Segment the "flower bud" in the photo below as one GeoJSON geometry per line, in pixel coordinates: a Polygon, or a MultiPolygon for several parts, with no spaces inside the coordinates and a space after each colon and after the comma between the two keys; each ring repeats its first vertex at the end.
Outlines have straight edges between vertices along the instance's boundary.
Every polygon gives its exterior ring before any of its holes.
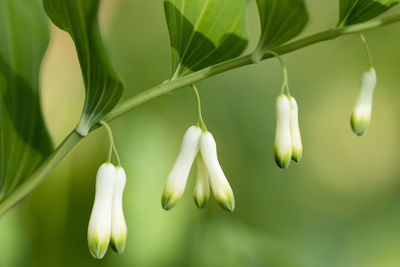
{"type": "Polygon", "coordinates": [[[360,91],[354,107],[353,112],[351,116],[351,125],[353,132],[359,136],[363,135],[369,126],[371,118],[372,106],[373,95],[376,84],[376,74],[375,69],[371,67],[370,69],[363,74],[360,87],[360,91]]]}
{"type": "Polygon", "coordinates": [[[303,151],[302,143],[298,120],[298,106],[296,101],[294,97],[289,97],[290,105],[291,105],[290,124],[291,133],[292,149],[292,158],[295,162],[299,162],[301,160],[303,151]]]}
{"type": "Polygon", "coordinates": [[[88,242],[90,253],[97,259],[103,258],[107,250],[109,244],[111,232],[112,201],[115,184],[116,172],[115,166],[109,163],[103,163],[100,167],[97,173],[96,182],[95,199],[89,222],[88,231],[88,242]]]}
{"type": "Polygon", "coordinates": [[[209,179],[212,191],[215,198],[219,205],[226,210],[230,211],[234,211],[235,202],[233,192],[218,161],[216,145],[214,138],[210,132],[206,132],[201,135],[200,142],[200,149],[202,157],[209,174],[209,179]]]}
{"type": "Polygon", "coordinates": [[[196,158],[196,164],[197,168],[196,173],[196,178],[194,192],[194,199],[196,204],[198,208],[204,208],[207,203],[209,199],[210,195],[210,187],[209,183],[208,172],[204,163],[204,162],[200,152],[196,158]]]}
{"type": "Polygon", "coordinates": [[[280,168],[286,168],[289,166],[292,155],[292,142],[290,122],[291,112],[291,106],[289,100],[287,96],[283,94],[278,96],[276,103],[276,126],[275,141],[274,148],[275,160],[277,164],[280,168]]]}
{"type": "Polygon", "coordinates": [[[174,207],[174,206],[181,197],[184,191],[189,173],[194,160],[199,150],[199,139],[202,132],[200,128],[196,126],[191,126],[186,132],[184,136],[179,154],[171,171],[164,189],[161,202],[164,209],[168,210],[174,207]]]}
{"type": "Polygon", "coordinates": [[[113,194],[112,207],[111,235],[111,240],[110,244],[114,251],[119,252],[117,253],[122,253],[125,247],[127,236],[127,228],[124,216],[123,209],[123,192],[125,187],[126,181],[126,174],[124,170],[121,166],[116,166],[116,173],[115,186],[113,194]]]}

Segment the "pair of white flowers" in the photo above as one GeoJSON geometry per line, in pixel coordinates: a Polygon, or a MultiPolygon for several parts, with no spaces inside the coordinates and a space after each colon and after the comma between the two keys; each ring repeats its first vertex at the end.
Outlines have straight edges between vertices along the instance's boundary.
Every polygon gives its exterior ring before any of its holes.
{"type": "Polygon", "coordinates": [[[124,250],[127,236],[127,228],[123,211],[122,199],[126,181],[126,175],[124,169],[120,166],[115,166],[110,163],[104,163],[99,168],[96,179],[96,190],[94,203],[90,218],[88,229],[88,243],[90,252],[92,256],[98,259],[103,258],[108,248],[109,244],[116,252],[120,253],[124,250]]]}
{"type": "MultiPolygon", "coordinates": [[[[276,130],[274,150],[276,163],[282,168],[287,168],[292,160],[297,162],[301,159],[303,150],[300,132],[298,122],[298,108],[297,103],[294,97],[283,94],[278,96],[276,103],[276,130]]],[[[371,119],[373,95],[377,81],[375,69],[372,67],[364,73],[361,80],[360,91],[355,104],[351,117],[351,125],[353,132],[359,136],[363,135],[369,127],[371,119]]]]}
{"type": "Polygon", "coordinates": [[[359,136],[364,134],[368,128],[371,120],[372,107],[373,95],[377,80],[375,70],[372,66],[368,71],[364,72],[361,80],[360,91],[355,103],[355,105],[351,117],[351,125],[353,132],[359,136]]]}
{"type": "Polygon", "coordinates": [[[297,103],[294,97],[286,95],[282,93],[278,97],[276,101],[276,130],[274,146],[275,161],[280,168],[287,168],[289,165],[292,158],[295,162],[299,162],[302,157],[303,150],[299,126],[298,119],[298,108],[297,103]]]}
{"type": "Polygon", "coordinates": [[[186,132],[184,136],[179,154],[170,173],[162,195],[162,205],[164,209],[168,210],[174,207],[183,194],[186,185],[190,170],[195,160],[197,167],[194,195],[194,199],[197,206],[201,208],[205,206],[210,196],[210,187],[216,200],[221,207],[229,211],[233,211],[235,203],[233,192],[218,161],[216,145],[215,141],[211,133],[207,131],[203,131],[197,126],[191,126],[186,132]]]}

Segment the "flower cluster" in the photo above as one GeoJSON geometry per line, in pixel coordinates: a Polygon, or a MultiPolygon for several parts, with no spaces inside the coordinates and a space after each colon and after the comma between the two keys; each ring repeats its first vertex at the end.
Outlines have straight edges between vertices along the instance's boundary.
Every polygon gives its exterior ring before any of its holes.
{"type": "MultiPolygon", "coordinates": [[[[198,208],[202,208],[207,205],[211,191],[218,204],[227,211],[233,211],[235,207],[234,194],[218,160],[216,143],[212,134],[208,131],[202,118],[200,99],[196,86],[191,84],[196,100],[199,126],[191,126],[185,133],[178,156],[169,175],[163,191],[161,201],[162,207],[166,210],[172,209],[183,195],[192,165],[196,161],[196,177],[194,191],[194,201],[198,208]]],[[[95,199],[88,227],[88,238],[89,250],[95,258],[100,259],[104,257],[109,245],[120,254],[124,249],[127,236],[127,229],[123,211],[122,198],[126,180],[126,173],[120,165],[119,156],[114,143],[111,129],[105,121],[99,121],[107,130],[110,141],[110,146],[108,162],[111,162],[113,151],[118,162],[117,167],[110,163],[105,163],[100,166],[97,174],[95,199]]],[[[277,98],[275,107],[276,115],[276,128],[274,144],[275,161],[279,167],[285,169],[289,166],[291,161],[299,162],[302,158],[303,150],[298,117],[298,106],[295,98],[290,95],[287,71],[285,64],[278,54],[272,51],[267,51],[280,61],[284,78],[280,94],[277,98]]],[[[359,94],[351,118],[351,125],[354,132],[360,136],[364,134],[370,124],[371,116],[373,95],[376,84],[376,75],[365,39],[360,33],[361,38],[366,48],[370,63],[370,69],[363,74],[359,94]]]]}
{"type": "Polygon", "coordinates": [[[221,207],[229,211],[233,211],[235,203],[232,190],[218,161],[216,145],[215,141],[211,133],[207,131],[203,131],[197,126],[191,126],[186,132],[184,136],[179,154],[170,173],[162,195],[162,205],[165,210],[169,210],[173,208],[184,192],[189,173],[194,161],[196,160],[197,169],[194,193],[194,198],[196,205],[200,208],[204,207],[208,201],[210,194],[210,187],[216,200],[221,207]]]}
{"type": "Polygon", "coordinates": [[[127,228],[124,216],[122,202],[122,198],[126,180],[126,175],[124,169],[120,166],[115,166],[110,163],[104,163],[99,168],[96,179],[96,190],[94,203],[89,222],[88,231],[88,243],[90,252],[94,258],[100,259],[103,258],[108,248],[109,244],[116,252],[120,253],[124,250],[127,236],[127,228]]]}
{"type": "Polygon", "coordinates": [[[276,101],[276,129],[274,147],[275,160],[277,164],[280,168],[286,168],[289,166],[291,159],[297,162],[301,161],[303,150],[299,126],[298,119],[298,108],[297,103],[294,97],[286,95],[282,93],[278,97],[276,101]]]}

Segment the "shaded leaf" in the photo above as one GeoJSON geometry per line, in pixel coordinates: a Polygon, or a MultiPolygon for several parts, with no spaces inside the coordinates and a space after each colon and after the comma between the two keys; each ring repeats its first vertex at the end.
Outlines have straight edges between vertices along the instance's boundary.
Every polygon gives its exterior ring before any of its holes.
{"type": "Polygon", "coordinates": [[[238,56],[243,52],[246,47],[248,42],[245,15],[248,0],[164,0],[164,7],[170,38],[172,62],[172,68],[173,78],[181,76],[238,56]]]}
{"type": "Polygon", "coordinates": [[[0,0],[0,123],[0,200],[7,196],[16,187],[37,167],[52,150],[52,144],[41,113],[39,85],[39,74],[41,62],[48,44],[49,36],[47,21],[40,0],[0,0]]]}
{"type": "Polygon", "coordinates": [[[99,0],[43,0],[44,5],[46,12],[55,25],[61,29],[69,33],[75,44],[82,72],[86,95],[83,111],[77,130],[81,135],[86,135],[92,126],[101,120],[118,102],[121,97],[123,90],[123,85],[118,74],[116,72],[111,63],[102,40],[98,22],[98,16],[99,0]]]}
{"type": "Polygon", "coordinates": [[[262,53],[270,49],[286,42],[292,39],[302,32],[308,21],[308,13],[305,4],[303,0],[257,0],[257,4],[260,18],[261,28],[261,35],[258,47],[255,54],[256,57],[260,57],[262,53]]]}
{"type": "Polygon", "coordinates": [[[338,25],[349,25],[362,22],[367,21],[376,17],[385,12],[391,8],[395,5],[400,2],[400,0],[340,0],[340,8],[339,21],[338,25]]]}

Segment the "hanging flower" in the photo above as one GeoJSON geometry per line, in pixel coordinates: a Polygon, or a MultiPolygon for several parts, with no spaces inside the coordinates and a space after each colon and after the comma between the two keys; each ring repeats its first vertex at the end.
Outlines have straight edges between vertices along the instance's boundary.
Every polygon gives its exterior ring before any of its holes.
{"type": "Polygon", "coordinates": [[[275,160],[277,164],[280,168],[286,168],[289,166],[292,155],[292,148],[291,125],[290,121],[291,113],[291,105],[289,100],[287,96],[281,93],[276,100],[276,126],[275,141],[274,148],[275,160]]]}
{"type": "Polygon", "coordinates": [[[353,132],[359,136],[363,135],[368,128],[371,120],[372,105],[373,97],[374,90],[377,82],[375,69],[371,67],[368,71],[364,72],[361,80],[360,91],[355,104],[351,118],[351,125],[353,132]]]}
{"type": "Polygon", "coordinates": [[[110,245],[117,253],[122,253],[125,247],[127,236],[127,227],[124,216],[123,207],[123,192],[125,187],[126,181],[126,174],[124,170],[121,166],[116,166],[116,173],[115,186],[113,194],[112,205],[112,211],[111,234],[111,241],[110,245]]]}
{"type": "Polygon", "coordinates": [[[196,204],[198,208],[204,208],[208,201],[210,196],[210,192],[209,175],[206,167],[202,158],[201,153],[199,153],[196,158],[196,164],[197,168],[196,173],[196,178],[194,192],[194,199],[196,204]]]}
{"type": "Polygon", "coordinates": [[[201,135],[200,142],[200,151],[205,165],[208,171],[209,176],[209,180],[213,194],[216,200],[221,207],[229,211],[233,211],[235,206],[235,201],[234,197],[233,192],[218,161],[216,145],[214,138],[210,132],[206,132],[201,135]]]}
{"type": "Polygon", "coordinates": [[[290,96],[289,99],[291,107],[290,118],[291,139],[292,143],[292,158],[295,162],[299,162],[301,160],[302,156],[303,150],[300,131],[299,127],[298,116],[298,106],[296,101],[294,97],[290,96]]]}
{"type": "Polygon", "coordinates": [[[173,167],[170,173],[166,184],[163,193],[161,202],[164,209],[168,210],[174,207],[174,206],[181,197],[184,191],[189,173],[192,165],[197,154],[199,150],[199,139],[202,133],[201,129],[196,126],[191,126],[186,132],[183,138],[181,149],[173,167]]]}
{"type": "Polygon", "coordinates": [[[90,253],[97,259],[103,258],[107,250],[109,244],[111,232],[112,210],[113,193],[114,191],[116,176],[116,170],[113,164],[107,163],[103,163],[100,167],[97,173],[96,182],[95,199],[89,222],[88,231],[88,242],[90,253]]]}

